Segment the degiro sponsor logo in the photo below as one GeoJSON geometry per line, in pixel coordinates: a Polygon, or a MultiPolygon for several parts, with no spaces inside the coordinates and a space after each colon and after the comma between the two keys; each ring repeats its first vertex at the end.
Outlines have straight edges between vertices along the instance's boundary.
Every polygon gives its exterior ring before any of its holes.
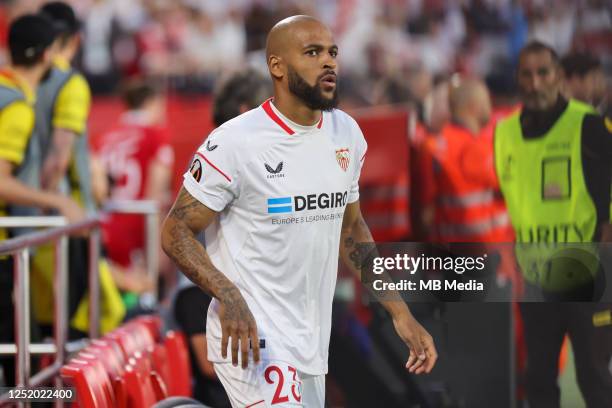
{"type": "Polygon", "coordinates": [[[271,198],[267,199],[268,213],[272,214],[296,212],[307,210],[326,209],[344,207],[347,201],[348,192],[335,192],[331,193],[310,194],[303,196],[271,198]]]}

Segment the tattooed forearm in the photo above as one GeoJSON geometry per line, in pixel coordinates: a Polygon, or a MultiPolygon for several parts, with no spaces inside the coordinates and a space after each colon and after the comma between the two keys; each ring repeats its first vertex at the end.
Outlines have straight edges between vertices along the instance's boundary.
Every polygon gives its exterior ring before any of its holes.
{"type": "Polygon", "coordinates": [[[343,228],[342,235],[342,246],[340,250],[341,257],[349,264],[348,266],[360,271],[372,258],[376,253],[376,249],[370,231],[360,213],[353,224],[343,228]]]}
{"type": "Polygon", "coordinates": [[[373,259],[379,255],[376,245],[367,225],[360,212],[359,212],[353,221],[344,226],[342,230],[340,251],[340,255],[346,266],[357,276],[366,287],[370,289],[370,292],[388,311],[395,306],[389,302],[396,302],[402,299],[396,291],[388,291],[380,292],[372,291],[371,283],[375,280],[381,280],[385,282],[392,282],[391,277],[386,273],[375,275],[371,272],[370,266],[373,265],[373,259]]]}
{"type": "Polygon", "coordinates": [[[239,294],[234,284],[222,273],[214,267],[204,248],[196,238],[196,234],[207,225],[206,216],[212,216],[213,212],[205,208],[186,191],[182,189],[164,224],[162,236],[162,246],[166,253],[189,279],[207,293],[225,302],[232,302],[239,294]]]}
{"type": "Polygon", "coordinates": [[[358,214],[354,222],[348,224],[342,229],[340,255],[344,262],[355,273],[359,276],[363,267],[375,256],[376,250],[370,231],[361,214],[358,214]]]}

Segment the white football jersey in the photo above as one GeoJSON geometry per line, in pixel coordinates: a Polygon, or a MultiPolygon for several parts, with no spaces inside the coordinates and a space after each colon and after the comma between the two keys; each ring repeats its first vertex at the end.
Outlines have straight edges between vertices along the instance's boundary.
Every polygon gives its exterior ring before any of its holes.
{"type": "MultiPolygon", "coordinates": [[[[300,371],[314,375],[326,373],[331,322],[332,302],[336,281],[342,220],[346,205],[359,199],[358,181],[367,146],[362,133],[354,119],[340,110],[324,112],[319,123],[313,126],[301,126],[286,119],[268,99],[264,104],[229,121],[213,131],[196,153],[190,169],[184,176],[184,188],[196,199],[219,214],[216,221],[205,231],[206,249],[214,265],[238,287],[254,316],[263,348],[262,354],[266,359],[285,361],[295,365],[300,371]]],[[[209,307],[207,323],[208,359],[214,362],[231,361],[231,349],[226,360],[221,357],[221,329],[218,312],[219,304],[214,299],[209,307]]]]}

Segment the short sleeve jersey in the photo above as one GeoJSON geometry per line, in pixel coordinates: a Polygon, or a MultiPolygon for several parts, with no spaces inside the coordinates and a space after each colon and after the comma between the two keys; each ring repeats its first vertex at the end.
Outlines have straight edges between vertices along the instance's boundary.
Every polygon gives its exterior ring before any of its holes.
{"type": "MultiPolygon", "coordinates": [[[[66,82],[58,93],[55,103],[52,121],[53,127],[69,130],[81,136],[85,132],[91,103],[91,94],[89,86],[84,77],[78,73],[74,73],[66,82]]],[[[62,60],[56,60],[56,67],[64,71],[70,70],[69,64],[62,60]]]]}
{"type": "MultiPolygon", "coordinates": [[[[100,160],[110,181],[110,200],[141,200],[146,198],[146,187],[149,182],[152,162],[157,162],[167,167],[172,168],[174,156],[167,129],[149,125],[138,112],[127,112],[121,116],[118,124],[109,131],[96,138],[92,145],[97,156],[100,160]]],[[[104,224],[103,235],[109,258],[114,262],[128,268],[144,251],[145,241],[143,216],[136,214],[111,214],[104,224]],[[123,232],[127,230],[132,232],[127,235],[123,232]]]]}
{"type": "MultiPolygon", "coordinates": [[[[312,126],[301,126],[286,119],[269,100],[259,107],[243,114],[214,130],[196,153],[190,169],[184,176],[184,188],[196,199],[219,214],[216,220],[205,232],[207,251],[214,265],[239,288],[256,320],[260,337],[265,343],[261,357],[289,362],[305,373],[316,375],[326,373],[331,320],[331,309],[336,280],[342,219],[347,205],[359,199],[358,181],[367,146],[361,130],[350,116],[339,110],[323,113],[319,122],[312,126]]],[[[221,335],[217,300],[213,300],[209,308],[207,321],[208,355],[212,362],[223,362],[220,349],[221,335]]]]}

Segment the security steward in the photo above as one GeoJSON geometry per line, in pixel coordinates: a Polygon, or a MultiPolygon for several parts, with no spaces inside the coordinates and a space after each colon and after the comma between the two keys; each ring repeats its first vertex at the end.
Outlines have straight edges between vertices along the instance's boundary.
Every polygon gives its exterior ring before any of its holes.
{"type": "MultiPolygon", "coordinates": [[[[87,131],[87,123],[91,102],[91,93],[88,83],[78,71],[72,68],[71,63],[80,47],[80,24],[71,6],[62,2],[49,2],[42,6],[40,13],[52,20],[57,34],[55,45],[57,50],[49,76],[41,83],[37,93],[35,134],[41,140],[43,160],[41,178],[41,186],[47,191],[57,191],[70,196],[88,213],[94,212],[96,208],[92,192],[90,168],[90,153],[87,131]]],[[[69,274],[68,305],[70,317],[69,339],[85,337],[89,327],[87,298],[89,253],[88,239],[81,237],[70,237],[69,242],[69,274]]],[[[51,246],[40,249],[34,258],[32,284],[35,302],[32,307],[45,335],[51,335],[53,322],[52,307],[52,278],[53,252],[51,246]]],[[[102,260],[99,266],[102,304],[101,329],[105,332],[115,327],[121,320],[125,313],[107,263],[102,260]]]]}
{"type": "MultiPolygon", "coordinates": [[[[42,78],[48,74],[53,56],[52,46],[55,34],[52,22],[47,18],[37,15],[24,15],[13,22],[9,28],[8,41],[10,56],[10,64],[0,70],[0,216],[14,215],[14,207],[30,207],[42,210],[54,210],[65,216],[72,222],[77,222],[83,219],[84,213],[74,201],[63,195],[40,190],[40,143],[32,134],[35,120],[34,107],[36,90],[42,78]]],[[[14,307],[12,294],[14,281],[12,256],[0,257],[0,343],[15,343],[14,307]]],[[[14,384],[15,376],[14,356],[0,358],[4,384],[9,387],[14,384]]],[[[0,242],[11,237],[15,232],[0,228],[0,242]]]]}
{"type": "Polygon", "coordinates": [[[569,335],[573,347],[578,385],[589,408],[612,407],[612,375],[609,369],[612,353],[612,306],[595,302],[603,273],[589,243],[600,241],[610,222],[610,187],[612,179],[612,125],[609,119],[602,118],[589,106],[573,100],[566,100],[560,95],[561,73],[558,57],[552,48],[540,42],[531,42],[520,53],[517,77],[523,108],[498,124],[495,136],[495,166],[501,189],[508,207],[517,242],[516,254],[528,291],[540,291],[547,303],[521,303],[527,350],[526,392],[529,406],[541,408],[560,407],[560,391],[557,384],[559,351],[565,334],[569,335]],[[583,243],[569,248],[566,243],[583,243]],[[578,300],[584,303],[563,302],[578,300]]]}

